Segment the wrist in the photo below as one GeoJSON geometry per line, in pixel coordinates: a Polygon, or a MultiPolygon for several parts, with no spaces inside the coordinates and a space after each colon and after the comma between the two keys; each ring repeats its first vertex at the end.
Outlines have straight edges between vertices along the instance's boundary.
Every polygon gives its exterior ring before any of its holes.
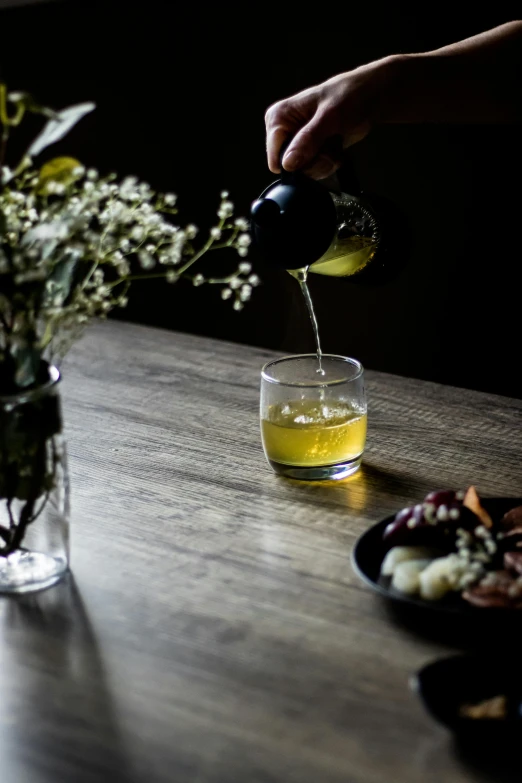
{"type": "Polygon", "coordinates": [[[420,81],[420,75],[425,69],[425,55],[419,54],[393,54],[373,63],[377,70],[377,81],[379,85],[373,111],[373,124],[382,124],[402,122],[407,118],[415,101],[416,86],[420,81]]]}

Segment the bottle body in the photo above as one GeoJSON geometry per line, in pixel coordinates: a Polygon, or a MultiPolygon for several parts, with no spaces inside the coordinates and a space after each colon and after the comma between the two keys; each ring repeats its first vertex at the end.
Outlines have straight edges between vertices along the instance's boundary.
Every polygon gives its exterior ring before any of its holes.
{"type": "Polygon", "coordinates": [[[358,284],[379,285],[393,280],[404,266],[407,256],[409,233],[408,222],[403,214],[387,199],[377,195],[363,193],[349,181],[342,187],[340,178],[330,182],[312,180],[300,172],[289,173],[283,171],[281,179],[269,186],[251,206],[251,226],[254,243],[263,260],[272,266],[288,270],[306,270],[312,273],[333,277],[344,277],[358,284]]]}

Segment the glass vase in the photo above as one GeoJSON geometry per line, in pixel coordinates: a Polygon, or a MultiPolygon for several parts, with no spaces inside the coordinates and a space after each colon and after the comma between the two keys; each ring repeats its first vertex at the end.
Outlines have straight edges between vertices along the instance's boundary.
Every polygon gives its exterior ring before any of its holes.
{"type": "Polygon", "coordinates": [[[59,392],[60,372],[51,365],[48,369],[48,380],[35,388],[10,395],[0,397],[0,593],[21,593],[43,589],[57,583],[69,569],[69,487],[65,445],[62,433],[61,401],[59,392]]]}

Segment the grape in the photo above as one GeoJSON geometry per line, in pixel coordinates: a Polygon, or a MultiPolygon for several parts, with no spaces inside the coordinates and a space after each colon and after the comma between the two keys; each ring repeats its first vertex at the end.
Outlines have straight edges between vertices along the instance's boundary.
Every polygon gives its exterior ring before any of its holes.
{"type": "Polygon", "coordinates": [[[422,508],[420,504],[418,506],[412,507],[407,507],[398,512],[393,521],[388,524],[383,535],[384,540],[392,546],[400,545],[404,540],[408,539],[408,543],[415,543],[411,541],[413,529],[417,527],[422,521],[422,508]]]}
{"type": "Polygon", "coordinates": [[[436,490],[427,494],[423,502],[412,507],[405,508],[398,512],[392,522],[387,525],[382,538],[390,546],[411,545],[442,546],[446,552],[453,547],[457,528],[461,527],[473,529],[477,526],[477,517],[462,505],[463,493],[458,493],[453,490],[436,490]]]}
{"type": "Polygon", "coordinates": [[[433,503],[437,508],[441,505],[449,505],[455,503],[456,497],[456,492],[452,490],[436,490],[428,493],[424,499],[424,503],[433,503]]]}

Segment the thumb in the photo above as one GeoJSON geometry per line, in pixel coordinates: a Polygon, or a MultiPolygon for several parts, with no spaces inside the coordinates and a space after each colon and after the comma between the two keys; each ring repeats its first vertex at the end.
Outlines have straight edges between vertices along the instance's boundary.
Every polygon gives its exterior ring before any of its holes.
{"type": "Polygon", "coordinates": [[[282,160],[283,167],[288,171],[293,171],[304,168],[314,160],[320,151],[324,143],[330,134],[330,130],[328,124],[323,116],[316,114],[295,136],[289,145],[282,160]]]}

